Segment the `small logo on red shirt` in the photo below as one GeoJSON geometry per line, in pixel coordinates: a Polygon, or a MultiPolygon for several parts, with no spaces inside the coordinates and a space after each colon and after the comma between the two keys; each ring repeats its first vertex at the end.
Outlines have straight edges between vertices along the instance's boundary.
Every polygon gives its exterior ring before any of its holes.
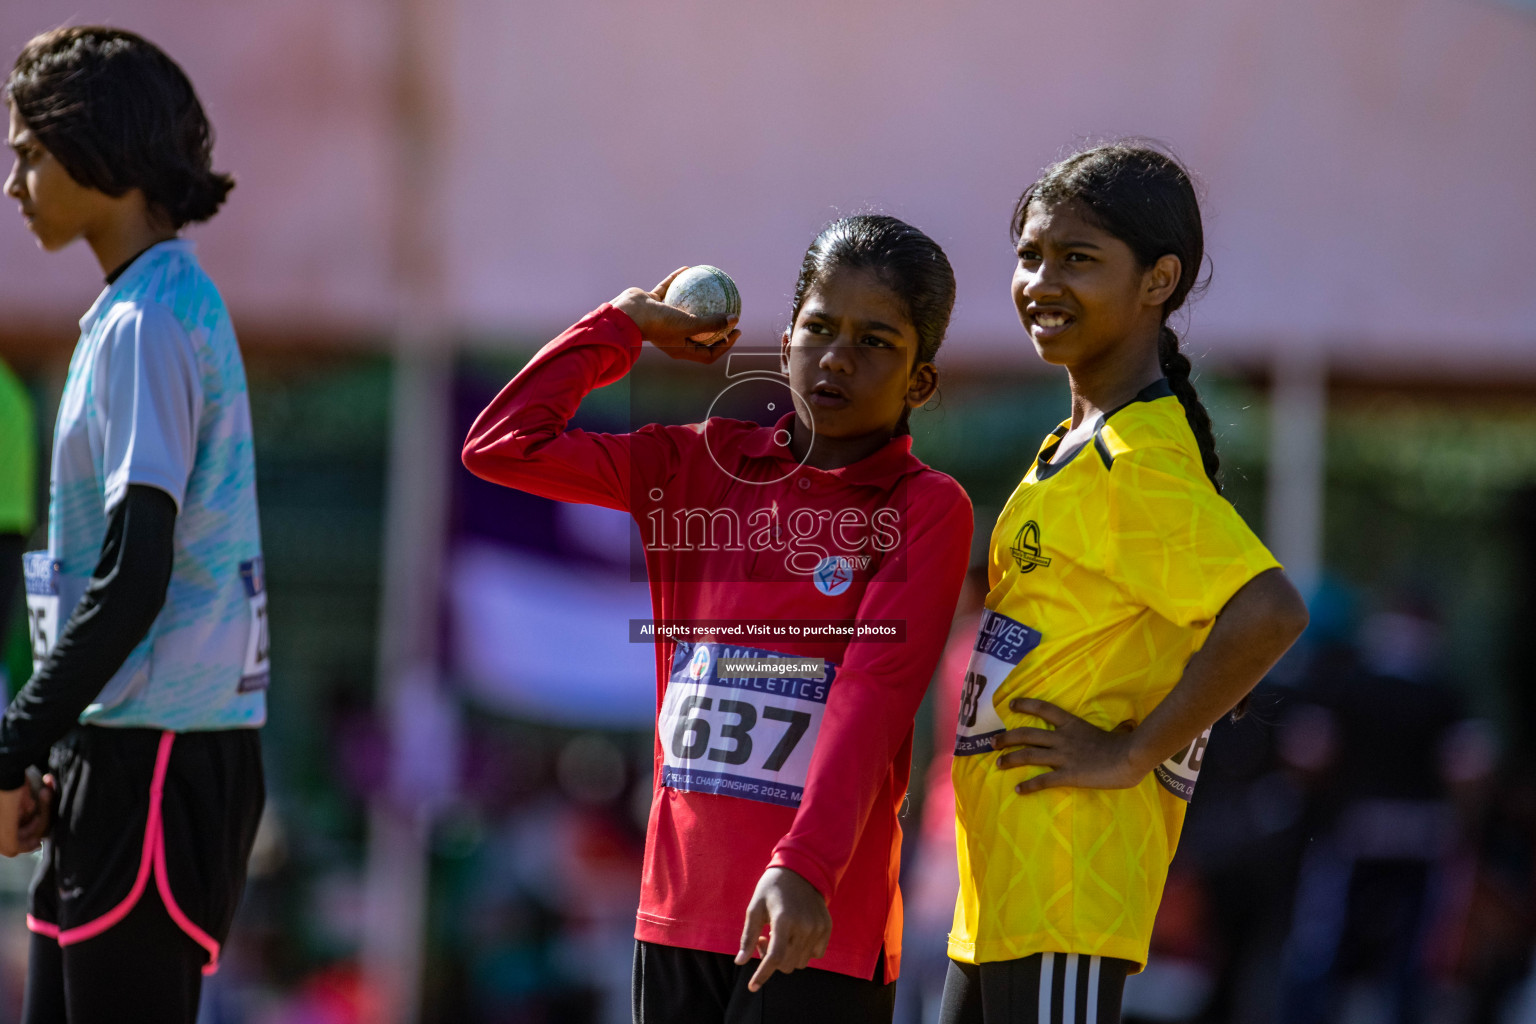
{"type": "Polygon", "coordinates": [[[848,558],[840,556],[828,556],[822,560],[813,573],[813,580],[817,589],[826,596],[838,596],[846,591],[852,583],[853,569],[848,558]]]}

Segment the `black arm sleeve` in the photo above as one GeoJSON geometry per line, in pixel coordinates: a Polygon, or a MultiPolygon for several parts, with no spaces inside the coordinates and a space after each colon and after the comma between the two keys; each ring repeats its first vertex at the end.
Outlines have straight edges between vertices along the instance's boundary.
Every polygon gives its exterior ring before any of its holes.
{"type": "Polygon", "coordinates": [[[144,637],[164,604],[172,570],[176,506],[169,494],[152,486],[132,485],[111,514],[99,562],[84,595],[73,610],[50,655],[11,702],[0,722],[0,789],[15,789],[24,783],[26,767],[44,762],[53,743],[68,731],[144,637]]]}

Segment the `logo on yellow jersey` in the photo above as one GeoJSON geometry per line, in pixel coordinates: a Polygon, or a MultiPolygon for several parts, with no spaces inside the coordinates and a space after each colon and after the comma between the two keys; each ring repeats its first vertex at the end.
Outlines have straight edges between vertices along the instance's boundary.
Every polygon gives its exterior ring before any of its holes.
{"type": "Polygon", "coordinates": [[[1011,547],[1011,553],[1021,572],[1028,573],[1039,567],[1048,567],[1051,563],[1051,558],[1042,556],[1039,525],[1031,519],[1021,527],[1011,547]]]}

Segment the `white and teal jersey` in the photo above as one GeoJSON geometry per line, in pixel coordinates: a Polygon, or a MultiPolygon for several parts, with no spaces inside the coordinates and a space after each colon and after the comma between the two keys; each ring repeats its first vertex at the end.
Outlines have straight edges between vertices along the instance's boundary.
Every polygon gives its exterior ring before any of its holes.
{"type": "Polygon", "coordinates": [[[252,432],[243,364],[225,304],[186,240],[174,239],[149,248],[103,291],[83,319],[61,400],[53,447],[46,560],[38,552],[29,563],[29,602],[55,604],[54,620],[60,627],[80,597],[100,557],[110,513],[132,484],[159,487],[177,502],[173,568],[165,604],[142,642],[81,716],[82,723],[190,731],[262,725],[268,679],[265,594],[256,498],[252,432]]]}

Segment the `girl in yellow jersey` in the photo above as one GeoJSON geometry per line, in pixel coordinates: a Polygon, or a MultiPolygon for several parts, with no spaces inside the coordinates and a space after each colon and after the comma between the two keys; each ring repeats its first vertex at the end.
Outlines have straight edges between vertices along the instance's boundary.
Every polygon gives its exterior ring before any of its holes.
{"type": "Polygon", "coordinates": [[[1220,495],[1210,422],[1189,379],[1190,365],[1166,321],[1193,289],[1203,257],[1202,222],[1190,177],[1176,161],[1146,145],[1119,143],[1089,149],[1053,166],[1021,195],[1012,221],[1019,256],[1011,293],[1038,355],[1070,373],[1071,416],[1047,437],[992,533],[986,609],[964,683],[953,771],[961,887],[949,949],[952,961],[941,1016],[942,1024],[1115,1024],[1124,980],[1146,963],[1151,929],[1212,723],[1239,703],[1304,629],[1306,607],[1271,555],[1220,495]]]}

